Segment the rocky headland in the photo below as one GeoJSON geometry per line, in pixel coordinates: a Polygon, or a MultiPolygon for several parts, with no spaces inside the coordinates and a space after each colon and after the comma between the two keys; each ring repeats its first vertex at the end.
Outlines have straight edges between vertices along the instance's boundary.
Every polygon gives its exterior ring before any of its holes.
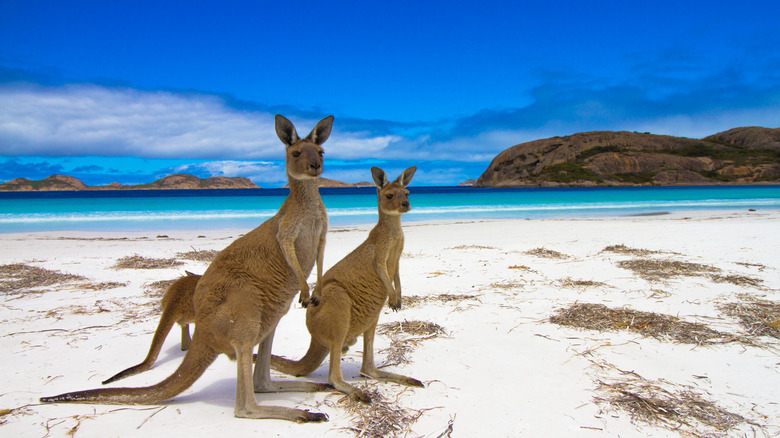
{"type": "Polygon", "coordinates": [[[543,139],[515,145],[498,154],[474,184],[475,187],[524,187],[654,185],[756,184],[761,183],[780,183],[780,128],[745,127],[732,129],[701,139],[694,139],[634,132],[600,131],[579,133],[568,136],[543,139]]]}

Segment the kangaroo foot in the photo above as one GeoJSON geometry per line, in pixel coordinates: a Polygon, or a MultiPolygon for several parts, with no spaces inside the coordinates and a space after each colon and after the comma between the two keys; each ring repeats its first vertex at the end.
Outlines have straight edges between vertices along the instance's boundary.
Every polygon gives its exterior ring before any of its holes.
{"type": "Polygon", "coordinates": [[[416,379],[409,377],[407,377],[406,381],[403,383],[409,386],[422,387],[424,387],[424,384],[420,381],[416,379]]]}
{"type": "Polygon", "coordinates": [[[376,370],[372,372],[366,371],[361,371],[361,375],[364,377],[371,378],[376,380],[389,381],[409,386],[418,387],[424,387],[424,384],[420,381],[414,378],[393,373],[376,370]]]}
{"type": "Polygon", "coordinates": [[[329,384],[300,381],[269,381],[254,385],[254,393],[267,393],[290,392],[325,392],[333,390],[333,386],[329,384]]]}
{"type": "Polygon", "coordinates": [[[304,410],[301,417],[297,422],[301,423],[308,422],[327,422],[329,419],[327,415],[328,414],[311,412],[304,410]]]}
{"type": "Polygon", "coordinates": [[[337,390],[348,395],[352,399],[356,401],[365,403],[370,405],[371,401],[370,396],[363,391],[343,381],[339,382],[334,382],[333,387],[337,390]]]}
{"type": "Polygon", "coordinates": [[[315,422],[324,422],[328,421],[328,414],[312,412],[305,410],[291,408],[277,407],[262,407],[258,406],[253,408],[238,408],[233,412],[237,418],[260,419],[267,419],[272,418],[293,421],[298,423],[315,422]]]}
{"type": "Polygon", "coordinates": [[[350,398],[351,398],[356,401],[361,402],[368,404],[371,404],[371,398],[364,391],[357,389],[353,392],[353,393],[349,394],[350,398]]]}

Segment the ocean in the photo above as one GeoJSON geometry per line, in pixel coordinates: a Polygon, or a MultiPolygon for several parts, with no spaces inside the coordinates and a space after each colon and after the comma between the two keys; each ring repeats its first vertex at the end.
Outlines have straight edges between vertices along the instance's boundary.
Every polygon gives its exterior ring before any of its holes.
{"type": "MultiPolygon", "coordinates": [[[[163,232],[167,230],[252,229],[273,215],[289,192],[285,189],[225,189],[221,190],[159,190],[40,192],[0,192],[0,233],[73,230],[82,231],[138,231],[163,232]]],[[[517,188],[499,189],[460,187],[409,187],[412,210],[404,216],[404,221],[425,221],[521,218],[525,219],[614,217],[694,210],[717,210],[780,209],[780,186],[696,186],[689,187],[554,188],[517,188]]],[[[321,188],[321,194],[332,226],[370,224],[376,221],[376,190],[369,188],[321,188]]]]}

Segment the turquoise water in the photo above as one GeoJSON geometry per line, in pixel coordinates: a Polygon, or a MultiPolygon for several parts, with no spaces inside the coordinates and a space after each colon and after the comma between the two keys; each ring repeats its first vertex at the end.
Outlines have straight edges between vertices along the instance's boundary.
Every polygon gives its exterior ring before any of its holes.
{"type": "MultiPolygon", "coordinates": [[[[289,192],[282,189],[242,189],[238,190],[205,190],[0,193],[0,233],[63,230],[159,231],[182,229],[252,229],[274,214],[289,192]]],[[[404,221],[467,219],[608,217],[690,210],[715,209],[723,210],[780,209],[780,186],[708,186],[704,187],[641,187],[619,188],[489,189],[461,187],[410,187],[412,211],[405,215],[404,221]]],[[[374,188],[321,189],[331,226],[369,224],[376,221],[376,192],[374,188]]]]}

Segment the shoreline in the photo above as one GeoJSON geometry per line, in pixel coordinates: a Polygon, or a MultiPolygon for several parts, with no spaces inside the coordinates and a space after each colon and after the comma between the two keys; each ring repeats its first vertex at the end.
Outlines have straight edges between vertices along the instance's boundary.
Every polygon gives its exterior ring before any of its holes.
{"type": "MultiPolygon", "coordinates": [[[[715,219],[743,217],[776,217],[780,219],[780,210],[772,208],[760,209],[735,209],[702,209],[659,211],[630,214],[582,216],[572,217],[538,217],[516,218],[452,218],[439,220],[433,219],[416,219],[404,217],[402,224],[404,228],[418,226],[483,223],[566,221],[578,222],[605,221],[616,221],[646,218],[664,220],[715,219]]],[[[178,238],[201,239],[211,234],[224,236],[229,235],[236,238],[250,231],[268,219],[261,219],[252,227],[214,227],[192,228],[162,227],[152,230],[53,230],[0,232],[0,240],[6,237],[13,238],[42,236],[49,235],[75,236],[84,235],[105,235],[117,238],[128,236],[151,239],[160,238],[171,238],[170,234],[177,234],[178,238]]],[[[368,232],[376,222],[365,222],[352,224],[330,224],[328,230],[335,232],[354,229],[364,229],[368,232]]]]}
{"type": "MultiPolygon", "coordinates": [[[[0,347],[5,353],[0,409],[11,410],[0,417],[2,431],[18,436],[64,435],[71,429],[90,436],[182,434],[207,437],[227,428],[239,434],[350,436],[361,416],[379,415],[396,422],[395,411],[417,419],[398,422],[412,436],[437,437],[451,426],[456,437],[481,434],[488,423],[494,436],[677,436],[681,433],[780,434],[780,370],[777,366],[780,337],[752,334],[729,309],[760,302],[780,307],[780,210],[694,210],[659,215],[568,219],[488,219],[403,222],[406,243],[400,265],[404,304],[400,312],[382,311],[376,343],[377,362],[394,371],[423,380],[427,387],[415,389],[359,378],[361,342],[352,347],[341,364],[346,379],[381,395],[372,406],[352,406],[338,393],[256,394],[259,404],[297,407],[329,414],[328,423],[302,425],[272,420],[240,420],[233,417],[236,365],[222,355],[191,388],[168,402],[150,407],[70,404],[40,405],[38,397],[100,386],[100,380],[143,359],[159,317],[160,282],[177,278],[186,270],[201,274],[209,264],[193,255],[220,250],[249,229],[191,230],[156,232],[53,231],[0,234],[0,266],[23,265],[73,276],[38,286],[11,283],[8,271],[0,279],[6,292],[0,299],[0,347]],[[695,419],[681,407],[677,422],[659,417],[649,422],[635,416],[614,397],[622,391],[651,399],[668,394],[731,420],[713,425],[695,419]],[[622,312],[631,319],[596,329],[565,324],[585,322],[570,316],[580,305],[593,312],[589,320],[622,312]],[[682,335],[695,329],[698,342],[685,339],[677,329],[655,334],[645,330],[654,320],[689,324],[682,335]],[[130,256],[178,262],[154,268],[117,268],[118,260],[130,256]],[[566,309],[568,322],[551,322],[566,309]]],[[[295,303],[278,327],[273,353],[300,358],[309,343],[304,310],[295,303]]],[[[330,226],[325,255],[325,270],[363,241],[372,225],[330,226]]],[[[178,328],[173,329],[154,368],[114,386],[144,386],[168,377],[180,361],[178,328]]],[[[303,381],[327,381],[327,361],[303,381]]]]}
{"type": "MultiPolygon", "coordinates": [[[[712,187],[611,189],[508,189],[466,190],[457,187],[442,189],[415,188],[412,192],[413,208],[405,217],[406,222],[486,219],[569,218],[608,218],[629,215],[698,210],[706,211],[727,210],[780,210],[780,189],[764,187],[736,188],[712,187]]],[[[255,227],[276,213],[284,198],[281,194],[270,196],[240,195],[241,189],[234,189],[235,196],[201,197],[189,190],[191,196],[131,197],[117,198],[109,197],[2,199],[0,203],[4,208],[0,216],[0,233],[57,230],[131,231],[164,232],[185,229],[196,231],[255,227]]],[[[372,224],[376,221],[376,190],[338,189],[345,196],[323,192],[323,199],[332,226],[372,224]]]]}

